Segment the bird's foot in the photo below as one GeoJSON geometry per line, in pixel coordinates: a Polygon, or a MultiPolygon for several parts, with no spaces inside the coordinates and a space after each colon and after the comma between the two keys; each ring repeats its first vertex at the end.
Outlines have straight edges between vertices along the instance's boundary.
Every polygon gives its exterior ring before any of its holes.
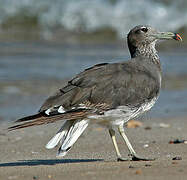
{"type": "Polygon", "coordinates": [[[155,159],[156,158],[152,158],[142,157],[136,154],[134,155],[129,154],[131,155],[129,155],[130,157],[129,158],[125,158],[119,157],[118,156],[117,161],[154,161],[155,159]]]}
{"type": "Polygon", "coordinates": [[[141,156],[134,154],[136,155],[131,155],[132,157],[132,161],[154,161],[156,159],[154,158],[140,157],[141,156]]]}
{"type": "Polygon", "coordinates": [[[130,161],[132,159],[128,158],[125,158],[119,157],[118,156],[117,161],[130,161]]]}

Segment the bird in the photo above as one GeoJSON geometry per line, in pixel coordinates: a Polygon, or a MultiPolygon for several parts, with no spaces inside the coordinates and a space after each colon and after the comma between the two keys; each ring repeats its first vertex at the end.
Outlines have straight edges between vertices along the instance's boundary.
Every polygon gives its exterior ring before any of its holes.
{"type": "Polygon", "coordinates": [[[160,92],[161,86],[162,72],[160,60],[155,45],[158,40],[169,40],[173,39],[178,41],[182,41],[180,34],[169,32],[161,32],[148,25],[138,25],[131,29],[127,36],[127,42],[131,57],[131,59],[125,61],[114,63],[100,63],[86,69],[78,74],[66,83],[66,85],[58,90],[55,94],[49,97],[43,104],[40,109],[36,114],[19,119],[15,122],[19,124],[7,128],[9,131],[32,126],[53,123],[57,121],[63,121],[59,130],[46,145],[46,149],[51,149],[59,145],[57,155],[62,157],[66,155],[71,148],[90,123],[96,123],[107,129],[112,140],[118,161],[122,161],[131,160],[136,161],[140,160],[145,161],[154,160],[154,158],[142,157],[136,153],[127,137],[124,127],[125,124],[130,120],[137,117],[151,109],[157,100],[160,92]],[[122,157],[117,144],[116,137],[116,130],[118,130],[128,148],[129,152],[128,158],[122,157]]]}

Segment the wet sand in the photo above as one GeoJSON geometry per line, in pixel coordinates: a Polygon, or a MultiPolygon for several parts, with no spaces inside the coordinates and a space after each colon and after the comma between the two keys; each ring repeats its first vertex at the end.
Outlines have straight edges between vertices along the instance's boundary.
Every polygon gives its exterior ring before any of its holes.
{"type": "MultiPolygon", "coordinates": [[[[136,151],[140,155],[150,157],[155,157],[156,161],[143,161],[135,162],[129,161],[121,162],[117,162],[113,146],[108,133],[107,130],[95,125],[90,125],[74,146],[70,151],[65,158],[56,158],[56,152],[58,148],[50,150],[45,149],[45,145],[58,129],[61,123],[58,123],[44,126],[28,128],[7,133],[3,129],[11,124],[5,123],[0,123],[0,179],[21,180],[30,180],[35,179],[40,180],[81,179],[142,179],[146,179],[150,180],[155,179],[164,179],[177,180],[186,179],[187,175],[187,144],[182,143],[178,144],[169,144],[169,141],[177,139],[187,139],[187,122],[186,124],[187,117],[173,118],[164,119],[158,118],[153,119],[145,115],[142,119],[143,126],[136,128],[127,128],[127,134],[136,151]],[[176,157],[180,157],[183,160],[171,160],[176,157]],[[165,123],[164,127],[161,123],[165,123]]],[[[127,156],[128,152],[123,140],[118,135],[117,138],[122,155],[127,156]]]]}

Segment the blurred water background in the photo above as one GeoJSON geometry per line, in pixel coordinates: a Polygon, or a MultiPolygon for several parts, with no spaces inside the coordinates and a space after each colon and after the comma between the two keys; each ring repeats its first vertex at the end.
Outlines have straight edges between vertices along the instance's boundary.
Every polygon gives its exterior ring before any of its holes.
{"type": "Polygon", "coordinates": [[[66,80],[88,67],[100,62],[116,62],[126,60],[130,57],[126,44],[126,36],[129,30],[136,25],[143,24],[148,24],[153,26],[162,31],[166,31],[181,32],[184,42],[180,43],[174,41],[162,42],[158,48],[163,67],[163,83],[161,95],[157,103],[153,109],[149,114],[153,117],[187,116],[187,55],[185,39],[186,39],[187,21],[187,0],[92,0],[22,0],[0,0],[0,121],[7,121],[14,120],[22,116],[31,114],[36,112],[44,100],[57,89],[61,87],[66,80]]]}

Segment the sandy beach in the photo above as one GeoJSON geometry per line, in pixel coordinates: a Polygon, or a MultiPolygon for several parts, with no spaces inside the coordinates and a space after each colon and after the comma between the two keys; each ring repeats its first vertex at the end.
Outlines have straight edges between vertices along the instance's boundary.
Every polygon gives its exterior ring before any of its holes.
{"type": "MultiPolygon", "coordinates": [[[[124,1],[120,0],[88,1],[77,0],[73,1],[66,0],[60,1],[26,0],[18,0],[16,1],[0,1],[0,124],[0,180],[131,180],[187,180],[187,174],[187,66],[187,20],[187,1],[151,0],[138,1],[128,0],[124,1]],[[155,161],[131,161],[117,162],[114,148],[108,130],[93,124],[89,126],[64,158],[55,157],[59,147],[49,150],[44,147],[61,127],[62,122],[8,132],[7,128],[14,125],[14,121],[22,117],[36,113],[40,108],[44,101],[58,89],[63,87],[66,81],[85,69],[100,63],[114,63],[129,60],[130,56],[126,38],[130,28],[140,24],[147,24],[153,26],[161,32],[166,31],[179,33],[184,41],[179,43],[174,41],[160,42],[157,48],[162,66],[162,88],[159,99],[151,111],[142,116],[137,120],[143,124],[135,128],[126,128],[126,133],[135,150],[139,156],[155,158],[155,161]]],[[[122,138],[117,132],[117,140],[122,157],[128,157],[128,150],[122,138]]]]}
{"type": "MultiPolygon", "coordinates": [[[[60,1],[26,0],[18,1],[0,1],[1,14],[0,19],[0,145],[0,180],[130,180],[187,180],[187,174],[187,84],[187,49],[187,20],[187,4],[185,0],[178,1],[154,0],[136,1],[128,0],[124,1],[116,0],[94,1],[72,1],[66,0],[60,1]],[[180,33],[184,43],[177,43],[173,41],[161,43],[157,46],[162,65],[163,74],[162,89],[159,100],[151,111],[139,119],[143,126],[135,128],[126,128],[127,135],[138,155],[145,157],[155,158],[155,161],[131,161],[117,162],[114,148],[111,139],[107,130],[94,124],[90,124],[74,146],[64,158],[56,157],[58,147],[51,150],[45,148],[46,143],[52,138],[61,126],[62,122],[8,132],[7,127],[14,125],[13,121],[24,116],[36,113],[46,98],[64,85],[65,80],[70,78],[87,68],[99,63],[114,63],[130,59],[126,38],[130,28],[140,24],[149,24],[162,32],[167,31],[180,33]]],[[[122,138],[117,133],[117,140],[122,156],[128,158],[128,150],[122,138]]]]}
{"type": "MultiPolygon", "coordinates": [[[[57,149],[49,150],[45,149],[45,145],[58,129],[61,123],[51,124],[44,126],[28,128],[21,130],[10,132],[6,132],[4,129],[11,124],[5,123],[1,123],[0,140],[0,179],[21,180],[28,180],[35,179],[42,180],[79,179],[150,179],[168,179],[172,180],[181,179],[179,180],[186,179],[187,175],[187,150],[186,152],[187,144],[183,143],[175,144],[171,144],[168,142],[176,139],[183,140],[187,139],[187,130],[186,117],[161,119],[157,118],[158,119],[151,118],[147,115],[140,119],[142,120],[143,126],[136,128],[127,128],[127,134],[138,154],[143,156],[156,157],[156,161],[143,161],[135,162],[129,161],[121,162],[117,162],[112,143],[107,130],[95,125],[90,125],[65,158],[56,158],[56,153],[57,149]],[[172,160],[176,158],[181,160],[172,160]]],[[[121,152],[125,156],[129,155],[127,149],[123,141],[118,134],[117,138],[121,152]]]]}

